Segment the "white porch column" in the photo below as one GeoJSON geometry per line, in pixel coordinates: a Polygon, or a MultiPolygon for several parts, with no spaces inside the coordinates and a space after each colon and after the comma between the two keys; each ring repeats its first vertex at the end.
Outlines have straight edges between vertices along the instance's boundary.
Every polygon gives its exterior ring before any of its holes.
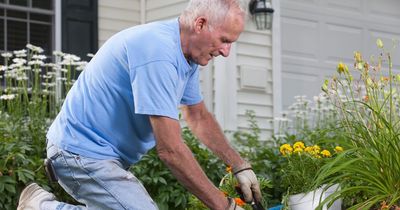
{"type": "MultiPolygon", "coordinates": [[[[54,22],[55,22],[54,27],[55,46],[54,49],[56,51],[61,51],[62,49],[62,4],[61,0],[55,0],[54,3],[54,15],[55,13],[54,22]]],[[[61,83],[58,81],[56,81],[56,101],[59,102],[61,101],[61,83]]],[[[56,73],[56,78],[61,77],[61,74],[60,69],[57,68],[56,73]]],[[[61,61],[57,60],[54,62],[57,63],[61,61]]]]}
{"type": "MultiPolygon", "coordinates": [[[[273,111],[274,117],[280,117],[282,113],[282,78],[281,71],[282,73],[281,67],[282,69],[281,62],[281,36],[280,13],[280,0],[272,0],[272,5],[274,9],[273,25],[272,30],[272,64],[273,86],[273,111]]],[[[274,133],[278,128],[278,123],[274,121],[274,133]]]]}
{"type": "Polygon", "coordinates": [[[230,56],[226,58],[220,56],[214,59],[214,81],[215,95],[214,101],[215,105],[214,113],[217,120],[220,124],[223,130],[228,130],[233,131],[237,129],[237,76],[236,53],[236,43],[233,43],[231,47],[230,56]]]}

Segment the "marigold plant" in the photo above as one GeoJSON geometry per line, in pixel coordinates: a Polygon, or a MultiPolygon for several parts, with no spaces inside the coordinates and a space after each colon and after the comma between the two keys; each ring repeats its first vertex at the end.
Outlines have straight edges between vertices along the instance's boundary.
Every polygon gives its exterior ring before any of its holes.
{"type": "Polygon", "coordinates": [[[335,155],[339,152],[343,151],[343,147],[337,146],[333,149],[323,148],[317,145],[307,145],[301,141],[297,141],[292,145],[287,143],[280,146],[280,152],[285,161],[285,164],[282,168],[283,183],[284,187],[288,189],[289,194],[295,194],[310,191],[314,189],[313,182],[314,181],[316,172],[325,164],[335,155]]]}

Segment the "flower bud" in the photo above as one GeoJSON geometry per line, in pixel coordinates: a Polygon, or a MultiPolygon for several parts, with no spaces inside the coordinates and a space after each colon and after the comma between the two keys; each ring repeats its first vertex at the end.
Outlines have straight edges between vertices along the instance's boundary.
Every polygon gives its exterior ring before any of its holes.
{"type": "Polygon", "coordinates": [[[384,45],[383,44],[382,40],[379,38],[378,38],[376,42],[376,43],[379,49],[380,47],[382,49],[384,45]]]}

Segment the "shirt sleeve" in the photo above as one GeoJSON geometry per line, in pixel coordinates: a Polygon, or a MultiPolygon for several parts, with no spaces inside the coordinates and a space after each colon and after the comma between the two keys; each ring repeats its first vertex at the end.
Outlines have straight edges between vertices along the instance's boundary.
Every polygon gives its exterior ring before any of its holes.
{"type": "Polygon", "coordinates": [[[177,85],[178,77],[176,69],[171,63],[164,61],[157,61],[138,67],[131,72],[131,82],[133,95],[135,115],[136,114],[155,115],[167,117],[178,120],[178,109],[179,103],[176,90],[177,90],[177,85]]]}
{"type": "Polygon", "coordinates": [[[199,69],[196,69],[190,76],[190,78],[189,78],[185,89],[180,103],[186,105],[192,105],[200,103],[203,99],[203,97],[201,93],[199,77],[199,69]]]}

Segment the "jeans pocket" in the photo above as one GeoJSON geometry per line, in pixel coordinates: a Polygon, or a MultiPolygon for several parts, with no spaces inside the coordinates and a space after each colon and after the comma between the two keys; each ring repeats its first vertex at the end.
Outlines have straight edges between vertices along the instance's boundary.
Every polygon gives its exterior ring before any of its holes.
{"type": "Polygon", "coordinates": [[[79,189],[81,185],[78,178],[79,174],[79,169],[80,167],[76,164],[75,159],[75,158],[68,153],[68,152],[60,150],[59,155],[53,160],[53,164],[59,178],[59,183],[68,193],[74,197],[76,197],[74,195],[79,189]]]}

